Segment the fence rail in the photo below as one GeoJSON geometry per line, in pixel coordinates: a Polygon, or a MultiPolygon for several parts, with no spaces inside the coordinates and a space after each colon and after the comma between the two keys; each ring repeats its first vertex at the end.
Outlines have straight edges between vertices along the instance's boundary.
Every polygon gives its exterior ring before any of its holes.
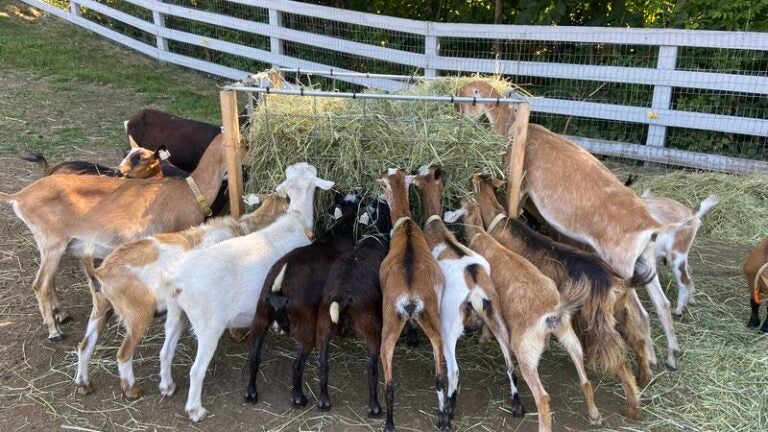
{"type": "MultiPolygon", "coordinates": [[[[692,152],[665,147],[668,127],[759,137],[764,146],[768,144],[768,120],[759,116],[748,117],[688,111],[673,107],[673,89],[690,89],[768,97],[768,73],[729,73],[678,69],[679,53],[682,48],[703,48],[763,52],[768,51],[768,33],[749,32],[692,31],[688,30],[526,26],[433,23],[350,11],[284,0],[232,0],[223,2],[264,9],[266,19],[261,22],[164,2],[160,0],[121,0],[147,11],[152,20],[148,21],[96,0],[71,0],[71,10],[62,10],[40,0],[22,0],[27,3],[154,58],[235,80],[242,80],[250,74],[246,71],[169,51],[169,42],[186,44],[280,67],[353,72],[333,65],[302,59],[286,54],[285,43],[306,45],[422,71],[425,76],[437,76],[441,73],[499,73],[518,76],[648,86],[652,89],[652,99],[647,107],[551,97],[531,98],[532,112],[639,124],[647,127],[646,146],[585,137],[571,137],[583,146],[595,153],[711,170],[735,172],[768,172],[768,162],[692,152]],[[441,54],[441,41],[458,38],[627,45],[658,47],[656,67],[602,65],[463,57],[441,54]],[[284,23],[284,16],[301,16],[366,27],[372,31],[391,31],[417,38],[419,53],[293,28],[284,23]],[[166,26],[167,17],[212,25],[268,38],[268,46],[256,47],[166,26]],[[80,8],[93,11],[153,36],[156,44],[150,45],[83,17],[80,8]]],[[[400,90],[408,86],[406,82],[380,77],[374,78],[349,75],[333,79],[390,91],[400,90]]]]}

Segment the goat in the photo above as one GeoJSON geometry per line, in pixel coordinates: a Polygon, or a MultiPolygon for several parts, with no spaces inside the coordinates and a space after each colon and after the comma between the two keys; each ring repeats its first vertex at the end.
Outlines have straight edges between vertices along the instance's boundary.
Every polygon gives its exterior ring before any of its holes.
{"type": "Polygon", "coordinates": [[[369,380],[369,392],[368,417],[377,417],[381,415],[381,408],[377,393],[382,324],[382,297],[379,273],[381,264],[389,249],[389,232],[392,227],[389,208],[385,200],[379,199],[374,206],[369,206],[367,212],[360,216],[361,224],[373,220],[375,233],[365,237],[356,245],[354,250],[339,257],[331,267],[326,283],[322,290],[321,301],[318,313],[316,337],[319,353],[320,395],[319,406],[321,410],[330,410],[330,399],[328,395],[328,348],[331,336],[335,329],[341,336],[351,331],[365,341],[369,356],[368,376],[369,380]]]}
{"type": "MultiPolygon", "coordinates": [[[[524,163],[525,175],[521,189],[522,203],[528,196],[540,214],[559,232],[570,238],[589,245],[623,279],[630,279],[638,266],[646,266],[655,274],[654,239],[663,232],[671,232],[687,224],[692,220],[669,225],[657,221],[634,192],[627,188],[595,157],[575,143],[537,124],[529,124],[524,163]]],[[[677,369],[677,359],[682,354],[674,331],[670,304],[656,275],[646,287],[662,324],[667,340],[667,367],[672,370],[677,369]]],[[[484,104],[459,104],[460,115],[473,118],[485,113],[494,131],[507,138],[515,113],[506,105],[493,106],[484,104]]],[[[487,82],[477,80],[463,85],[458,92],[459,96],[480,97],[501,97],[487,82]]],[[[652,343],[645,347],[652,365],[657,363],[652,343]]]]}
{"type": "MultiPolygon", "coordinates": [[[[750,291],[750,295],[751,315],[748,324],[748,328],[755,328],[760,325],[759,308],[761,303],[760,293],[768,297],[768,273],[765,272],[768,267],[768,236],[757,245],[754,247],[746,257],[742,267],[744,276],[750,291]]],[[[768,314],[760,329],[763,332],[768,332],[768,314]]],[[[765,302],[765,296],[762,301],[765,302]]]]}
{"type": "Polygon", "coordinates": [[[69,161],[63,162],[51,167],[42,153],[38,152],[33,152],[26,150],[21,150],[18,155],[20,159],[39,164],[45,176],[57,174],[90,175],[99,175],[112,177],[116,177],[121,174],[114,168],[87,161],[69,161]]]}
{"type": "MultiPolygon", "coordinates": [[[[622,280],[596,255],[554,241],[534,231],[519,220],[508,218],[495,195],[495,187],[500,186],[490,176],[477,174],[472,177],[472,188],[478,198],[483,221],[490,235],[511,251],[527,259],[556,284],[560,290],[575,289],[578,284],[588,286],[588,295],[585,302],[576,315],[576,329],[587,352],[590,363],[606,372],[617,375],[622,385],[627,401],[627,415],[632,418],[639,418],[640,412],[639,394],[636,381],[626,360],[626,348],[621,335],[617,330],[615,320],[616,310],[626,307],[626,292],[644,284],[654,275],[649,273],[637,274],[628,283],[622,280]]],[[[647,384],[650,372],[644,346],[646,339],[650,337],[650,323],[640,318],[622,326],[638,358],[642,383],[647,384]]],[[[636,316],[622,313],[621,317],[632,318],[636,316]]]]}
{"type": "Polygon", "coordinates": [[[524,410],[519,397],[509,343],[509,331],[500,311],[499,297],[491,281],[489,263],[480,255],[458,242],[453,234],[445,226],[442,221],[441,197],[443,189],[443,173],[441,168],[434,166],[422,166],[414,182],[422,194],[425,219],[424,234],[433,256],[438,261],[446,281],[440,305],[441,335],[448,376],[449,417],[453,417],[456,408],[459,372],[456,354],[456,344],[466,329],[475,330],[485,325],[496,338],[503,354],[510,383],[513,407],[513,416],[520,417],[524,415],[524,410]]]}
{"type": "Polygon", "coordinates": [[[392,362],[395,345],[406,323],[415,320],[421,327],[432,345],[435,365],[436,389],[439,409],[437,426],[441,429],[450,429],[450,419],[445,406],[445,373],[443,369],[443,350],[439,319],[440,304],[445,286],[445,280],[439,265],[432,255],[422,230],[411,218],[407,194],[414,176],[407,176],[403,170],[391,168],[381,174],[378,180],[384,187],[384,195],[389,207],[393,224],[390,249],[381,266],[379,275],[382,289],[383,320],[381,354],[386,392],[387,407],[385,431],[394,431],[393,411],[394,397],[394,387],[392,362]]]}
{"type": "Polygon", "coordinates": [[[161,288],[167,297],[168,315],[186,313],[198,341],[197,355],[190,371],[190,386],[185,409],[190,419],[196,423],[208,414],[201,401],[202,385],[206,370],[214,354],[221,334],[228,327],[246,327],[251,324],[267,273],[277,260],[296,248],[308,245],[312,236],[314,191],[316,187],[327,190],[333,186],[333,182],[319,178],[315,167],[305,163],[297,163],[286,168],[286,180],[275,189],[279,193],[287,193],[290,202],[287,213],[266,228],[248,235],[227,240],[204,249],[190,251],[171,274],[165,276],[161,288]]]}
{"type": "Polygon", "coordinates": [[[0,201],[10,202],[16,215],[30,228],[41,256],[40,266],[33,285],[43,320],[48,329],[49,340],[60,340],[64,337],[58,325],[67,319],[55,289],[55,272],[63,255],[68,251],[78,257],[82,257],[85,244],[94,243],[94,258],[102,259],[119,244],[131,242],[156,233],[177,231],[200,224],[206,216],[199,205],[200,201],[210,202],[216,195],[226,170],[223,139],[220,134],[209,147],[195,171],[186,179],[174,178],[127,180],[99,176],[57,175],[42,177],[15,194],[0,193],[0,201]],[[195,184],[196,193],[190,187],[195,184]]]}
{"type": "Polygon", "coordinates": [[[131,178],[172,177],[187,177],[189,173],[177,167],[169,161],[170,153],[164,144],[154,151],[140,147],[131,149],[122,161],[118,165],[116,169],[120,176],[131,178]]]}
{"type": "Polygon", "coordinates": [[[660,222],[668,224],[680,222],[693,217],[692,222],[672,231],[663,231],[658,235],[655,245],[655,257],[664,259],[672,268],[678,288],[678,298],[676,307],[673,312],[676,316],[682,316],[683,311],[687,304],[695,304],[695,287],[690,275],[688,260],[689,252],[701,223],[701,218],[713,208],[719,201],[718,195],[711,195],[704,200],[694,209],[689,208],[671,199],[651,196],[650,191],[646,190],[642,193],[641,198],[651,215],[660,222]]]}
{"type": "MultiPolygon", "coordinates": [[[[276,261],[266,276],[256,308],[251,327],[252,344],[250,365],[250,377],[246,393],[246,401],[255,404],[258,400],[256,381],[261,360],[261,350],[270,324],[276,333],[288,333],[298,341],[299,348],[293,367],[292,405],[296,408],[306,406],[307,399],[303,392],[303,373],[307,358],[315,346],[315,338],[318,310],[321,302],[322,290],[332,265],[338,257],[354,249],[354,226],[361,200],[359,196],[352,194],[337,194],[332,213],[337,219],[337,223],[323,235],[309,245],[297,248],[276,261]]],[[[321,403],[318,408],[325,410],[329,408],[321,403]]]]}
{"type": "MultiPolygon", "coordinates": [[[[132,366],[132,359],[136,346],[143,338],[154,316],[167,310],[167,295],[159,290],[161,274],[174,266],[192,249],[201,249],[234,237],[245,235],[269,225],[286,211],[288,204],[286,198],[269,195],[261,197],[262,204],[255,212],[243,216],[239,221],[231,217],[213,218],[205,224],[174,233],[163,233],[134,242],[122,245],[109,254],[98,269],[94,268],[92,257],[86,252],[83,262],[92,286],[93,307],[84,338],[78,346],[78,368],[75,381],[81,394],[87,394],[93,391],[88,374],[88,364],[99,336],[108,322],[113,308],[128,329],[117,356],[122,390],[129,399],[136,399],[143,393],[135,383],[132,366]]],[[[177,342],[183,327],[183,318],[175,307],[166,319],[166,339],[160,354],[161,368],[160,392],[169,397],[175,390],[171,372],[171,365],[177,342]]]]}
{"type": "Polygon", "coordinates": [[[587,405],[590,424],[599,425],[603,421],[594,403],[592,386],[587,377],[583,362],[582,346],[571,325],[571,317],[589,296],[589,287],[586,283],[565,285],[559,293],[555,282],[543,274],[530,261],[506,248],[484,229],[480,205],[465,200],[458,211],[445,215],[448,222],[463,216],[466,237],[472,250],[480,254],[489,262],[491,280],[499,296],[498,307],[506,322],[510,333],[509,345],[518,360],[522,376],[533,394],[539,415],[539,432],[551,432],[551,415],[549,405],[549,397],[540,380],[538,372],[538,362],[544,350],[548,336],[552,333],[567,351],[576,367],[587,405]]]}

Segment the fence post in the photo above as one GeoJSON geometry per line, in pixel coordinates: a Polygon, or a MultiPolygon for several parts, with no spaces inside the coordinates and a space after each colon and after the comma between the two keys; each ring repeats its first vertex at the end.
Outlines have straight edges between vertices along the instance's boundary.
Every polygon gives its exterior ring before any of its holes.
{"type": "MultiPolygon", "coordinates": [[[[670,108],[672,92],[672,87],[656,85],[654,89],[651,110],[649,116],[651,120],[658,118],[658,110],[665,110],[670,108]]],[[[660,46],[659,51],[657,65],[657,69],[662,70],[675,70],[678,48],[677,46],[660,46]]],[[[661,147],[665,147],[666,130],[665,126],[651,124],[649,127],[646,145],[661,147]]]]}
{"type": "Polygon", "coordinates": [[[78,17],[81,16],[80,5],[76,1],[72,0],[70,2],[70,12],[74,15],[78,17]]]}
{"type": "Polygon", "coordinates": [[[160,35],[161,30],[160,29],[165,27],[165,19],[164,15],[158,11],[158,4],[162,4],[162,0],[152,0],[152,9],[153,21],[156,27],[156,45],[159,50],[164,51],[168,51],[167,40],[160,35]]]}
{"type": "Polygon", "coordinates": [[[240,132],[237,105],[237,99],[236,92],[231,90],[220,91],[220,98],[222,118],[226,166],[227,164],[229,198],[230,202],[230,213],[233,217],[238,218],[242,215],[242,209],[241,200],[243,195],[241,154],[241,145],[242,139],[240,132]]]}
{"type": "Polygon", "coordinates": [[[516,107],[515,118],[507,136],[509,142],[507,148],[506,158],[507,168],[507,204],[508,216],[515,219],[519,213],[521,193],[520,195],[522,182],[524,174],[524,161],[529,119],[531,110],[529,103],[523,102],[516,107]]]}
{"type": "Polygon", "coordinates": [[[426,64],[424,72],[424,75],[428,77],[433,77],[437,76],[437,70],[431,67],[434,59],[438,56],[438,49],[437,36],[434,35],[433,27],[433,23],[429,22],[427,25],[427,29],[425,37],[425,48],[426,64]]]}
{"type": "MultiPolygon", "coordinates": [[[[269,8],[269,25],[276,27],[282,27],[282,12],[269,8]]],[[[282,40],[276,37],[270,36],[270,51],[274,54],[283,55],[283,49],[282,40]]],[[[282,66],[278,64],[273,64],[273,67],[276,68],[282,66]]]]}

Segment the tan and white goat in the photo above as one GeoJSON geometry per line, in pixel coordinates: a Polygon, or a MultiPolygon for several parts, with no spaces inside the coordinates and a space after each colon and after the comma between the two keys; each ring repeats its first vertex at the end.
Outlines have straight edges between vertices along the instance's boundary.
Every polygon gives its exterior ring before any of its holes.
{"type": "Polygon", "coordinates": [[[685,307],[689,304],[695,304],[695,287],[690,272],[690,267],[688,261],[689,252],[701,223],[701,218],[713,208],[719,201],[718,195],[711,195],[701,202],[696,208],[692,209],[672,199],[651,196],[650,191],[646,189],[641,197],[652,216],[660,222],[668,224],[678,223],[693,218],[691,223],[672,231],[665,230],[659,233],[656,240],[655,255],[657,259],[664,259],[672,268],[678,288],[678,298],[676,307],[673,312],[676,316],[681,316],[685,307]]]}
{"type": "Polygon", "coordinates": [[[500,311],[499,297],[490,278],[490,266],[485,258],[461,244],[442,222],[441,196],[444,187],[442,169],[435,166],[423,166],[414,181],[423,196],[425,222],[424,227],[424,234],[433,256],[441,267],[446,283],[440,305],[440,326],[448,378],[449,417],[453,418],[456,409],[459,375],[459,368],[456,355],[456,344],[467,328],[476,330],[485,325],[497,340],[504,358],[511,389],[513,416],[520,417],[525,413],[518,393],[509,343],[509,331],[500,311]]]}
{"type": "MultiPolygon", "coordinates": [[[[529,124],[524,163],[524,176],[521,192],[523,204],[527,196],[545,220],[559,232],[593,248],[622,279],[630,279],[638,268],[655,272],[654,239],[665,231],[671,232],[690,221],[669,225],[657,221],[634,192],[626,187],[600,161],[575,143],[537,124],[529,124]]],[[[677,368],[677,360],[681,353],[674,330],[670,304],[656,276],[646,286],[663,327],[667,340],[667,367],[673,370],[677,368]]],[[[484,104],[458,104],[461,115],[473,118],[485,113],[493,130],[506,137],[515,113],[506,105],[492,106],[484,104]]],[[[481,97],[500,97],[499,93],[486,82],[478,80],[463,85],[458,91],[458,96],[481,97]]],[[[657,363],[653,346],[649,344],[646,349],[653,365],[657,363]]]]}
{"type": "Polygon", "coordinates": [[[197,168],[187,179],[173,178],[155,178],[139,180],[128,180],[97,176],[79,175],[54,175],[41,178],[15,194],[0,193],[0,201],[10,202],[16,215],[30,228],[42,259],[33,287],[44,323],[47,327],[50,341],[64,338],[58,324],[66,319],[55,289],[55,273],[62,257],[67,251],[81,258],[87,242],[94,244],[94,258],[103,258],[119,245],[161,232],[175,232],[202,223],[206,215],[199,206],[200,201],[213,202],[226,172],[223,136],[219,135],[207,149],[197,168]],[[197,193],[191,191],[194,183],[197,193]]]}
{"type": "Polygon", "coordinates": [[[171,373],[171,365],[177,342],[184,327],[183,316],[178,313],[178,308],[168,308],[165,292],[159,289],[162,275],[172,269],[190,250],[201,249],[228,239],[248,234],[270,224],[286,211],[288,204],[286,198],[270,195],[262,196],[262,205],[254,212],[243,216],[239,221],[231,217],[215,218],[204,224],[174,233],[163,233],[134,242],[122,245],[109,254],[98,269],[94,268],[92,257],[87,252],[83,259],[86,272],[91,280],[93,305],[85,336],[78,346],[78,368],[75,380],[80,393],[87,394],[93,390],[88,373],[88,365],[98,339],[114,310],[126,327],[126,335],[117,355],[122,390],[130,400],[141,396],[141,389],[135,385],[132,364],[134,351],[143,338],[155,315],[168,311],[165,326],[166,339],[160,354],[161,370],[160,392],[169,397],[175,389],[171,373]]]}
{"type": "Polygon", "coordinates": [[[393,411],[394,395],[393,366],[393,353],[403,328],[409,321],[415,321],[421,326],[432,345],[435,366],[436,388],[439,408],[437,426],[441,429],[450,429],[450,419],[445,406],[445,374],[443,368],[443,344],[440,332],[440,304],[445,286],[445,280],[440,267],[435,259],[420,227],[411,219],[408,198],[408,190],[414,176],[407,176],[403,170],[391,168],[380,175],[379,181],[384,187],[384,196],[389,205],[393,227],[389,252],[379,268],[383,303],[383,319],[381,357],[384,373],[387,407],[385,431],[394,431],[393,411]]]}
{"type": "Polygon", "coordinates": [[[541,382],[538,371],[538,364],[550,334],[554,335],[570,356],[577,370],[587,406],[590,424],[599,425],[603,420],[594,402],[592,386],[586,375],[581,344],[571,325],[571,317],[589,295],[588,284],[570,284],[568,289],[559,292],[553,280],[547,277],[526,259],[504,247],[483,229],[483,221],[479,204],[464,200],[460,210],[446,214],[446,220],[451,221],[463,216],[466,236],[469,240],[469,247],[487,259],[491,268],[491,279],[499,296],[501,312],[510,332],[510,345],[518,361],[521,373],[535,399],[539,417],[539,432],[552,431],[549,397],[541,382]]]}

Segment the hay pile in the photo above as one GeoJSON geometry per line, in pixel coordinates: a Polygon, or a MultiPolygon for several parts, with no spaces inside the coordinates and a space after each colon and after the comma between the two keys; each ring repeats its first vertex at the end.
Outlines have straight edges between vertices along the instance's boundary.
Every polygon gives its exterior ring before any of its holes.
{"type": "MultiPolygon", "coordinates": [[[[503,175],[502,159],[506,149],[506,141],[491,131],[489,126],[458,117],[451,104],[413,101],[357,100],[337,98],[316,98],[270,94],[255,110],[248,136],[250,150],[245,159],[251,170],[251,182],[245,187],[250,191],[269,191],[283,179],[285,167],[297,161],[307,161],[318,167],[320,175],[337,183],[336,190],[378,194],[381,188],[375,181],[383,170],[393,167],[414,170],[423,165],[433,163],[443,166],[448,177],[444,199],[444,204],[453,203],[468,190],[470,175],[478,170],[503,175]]],[[[446,96],[455,94],[460,85],[475,78],[470,77],[422,82],[405,94],[446,96]]],[[[509,88],[510,84],[499,80],[490,81],[500,89],[509,88]]],[[[323,208],[329,194],[320,194],[321,200],[316,207],[323,208]]]]}
{"type": "Polygon", "coordinates": [[[768,176],[762,175],[740,176],[716,173],[693,173],[681,171],[675,171],[661,175],[641,176],[633,188],[639,193],[646,189],[650,189],[653,196],[672,198],[681,203],[693,208],[711,194],[717,194],[720,198],[720,202],[711,212],[706,215],[699,233],[713,238],[741,243],[756,243],[768,234],[768,176]]]}

